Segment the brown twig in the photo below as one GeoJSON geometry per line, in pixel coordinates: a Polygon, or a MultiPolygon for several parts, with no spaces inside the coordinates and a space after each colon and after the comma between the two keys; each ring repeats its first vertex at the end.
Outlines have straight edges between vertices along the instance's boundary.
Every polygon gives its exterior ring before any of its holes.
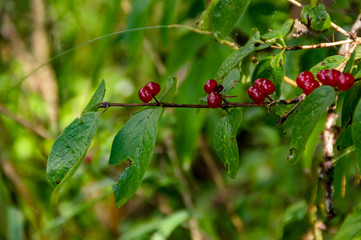
{"type": "MultiPolygon", "coordinates": [[[[103,102],[97,107],[99,108],[120,107],[145,107],[150,106],[154,107],[175,108],[209,108],[209,106],[205,104],[187,104],[169,103],[161,102],[155,103],[157,102],[151,103],[117,103],[103,102]]],[[[246,107],[271,107],[270,102],[265,102],[259,105],[254,103],[248,102],[226,102],[228,103],[223,103],[220,108],[225,108],[246,107]]],[[[296,103],[300,101],[300,97],[297,97],[292,99],[286,100],[278,100],[273,102],[276,102],[280,101],[283,103],[287,105],[296,103]]]]}
{"type": "MultiPolygon", "coordinates": [[[[275,125],[276,129],[278,127],[287,120],[290,115],[294,112],[303,101],[305,97],[305,94],[303,94],[299,96],[293,99],[291,99],[295,101],[291,103],[296,103],[296,105],[294,106],[286,113],[280,118],[276,126],[275,125]]],[[[285,102],[280,101],[283,103],[285,102]]],[[[291,104],[290,102],[289,104],[291,104]]]]}

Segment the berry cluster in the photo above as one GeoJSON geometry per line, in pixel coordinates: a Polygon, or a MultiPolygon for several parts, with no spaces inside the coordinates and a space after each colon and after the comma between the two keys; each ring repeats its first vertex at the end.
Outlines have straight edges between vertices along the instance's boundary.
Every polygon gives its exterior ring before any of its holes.
{"type": "Polygon", "coordinates": [[[153,82],[149,82],[143,87],[139,89],[138,95],[141,101],[142,101],[145,103],[147,103],[151,101],[153,97],[154,97],[160,92],[160,88],[161,89],[159,84],[153,82]]]}
{"type": "Polygon", "coordinates": [[[207,81],[204,86],[204,89],[207,94],[209,94],[207,99],[208,105],[211,108],[217,108],[221,107],[222,103],[222,97],[219,92],[223,90],[223,86],[217,83],[214,79],[211,79],[207,81]]]}
{"type": "MultiPolygon", "coordinates": [[[[351,74],[347,73],[342,73],[335,69],[326,69],[320,70],[317,74],[317,79],[324,85],[328,85],[333,87],[337,87],[340,90],[344,91],[349,89],[353,86],[355,79],[351,74]]],[[[299,74],[296,81],[298,86],[302,89],[305,94],[308,95],[314,90],[320,86],[319,82],[315,80],[314,75],[308,71],[304,71],[299,74]]]]}
{"type": "Polygon", "coordinates": [[[248,94],[251,100],[254,102],[258,105],[262,104],[268,95],[270,95],[274,93],[275,89],[275,85],[269,80],[263,78],[260,78],[256,79],[253,85],[248,90],[248,94]]]}

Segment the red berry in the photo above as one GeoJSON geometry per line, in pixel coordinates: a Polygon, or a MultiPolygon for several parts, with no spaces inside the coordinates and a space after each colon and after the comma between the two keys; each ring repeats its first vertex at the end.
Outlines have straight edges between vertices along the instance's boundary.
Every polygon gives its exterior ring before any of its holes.
{"type": "Polygon", "coordinates": [[[265,95],[270,95],[274,93],[275,89],[275,85],[269,80],[263,78],[259,78],[255,80],[254,85],[254,86],[259,88],[263,91],[265,95]]]}
{"type": "Polygon", "coordinates": [[[327,85],[326,82],[327,84],[326,79],[326,74],[331,70],[327,69],[323,69],[325,70],[320,70],[317,74],[317,78],[322,84],[327,85]]]}
{"type": "Polygon", "coordinates": [[[259,88],[255,86],[251,86],[248,90],[248,94],[251,100],[257,104],[258,105],[262,104],[264,101],[266,97],[265,93],[259,88]]]}
{"type": "Polygon", "coordinates": [[[222,103],[222,98],[220,94],[216,92],[211,92],[208,96],[208,106],[211,108],[217,108],[221,107],[222,103]]]}
{"type": "Polygon", "coordinates": [[[314,90],[319,87],[320,87],[320,85],[318,81],[314,80],[307,80],[304,84],[303,92],[307,95],[308,95],[314,90]]]}
{"type": "Polygon", "coordinates": [[[144,101],[142,102],[147,103],[151,101],[153,97],[151,92],[147,87],[143,87],[139,89],[138,95],[141,101],[144,101]]]}
{"type": "Polygon", "coordinates": [[[304,85],[307,80],[314,80],[314,76],[311,72],[307,71],[303,71],[305,72],[301,72],[298,76],[296,80],[298,86],[302,89],[304,89],[305,85],[304,85]]]}
{"type": "Polygon", "coordinates": [[[214,79],[211,79],[209,80],[205,83],[204,88],[205,92],[209,94],[216,91],[217,83],[214,79]]]}
{"type": "Polygon", "coordinates": [[[332,69],[328,71],[325,77],[325,83],[326,81],[325,85],[328,85],[334,87],[338,84],[337,83],[338,79],[341,74],[341,72],[335,69],[332,69]]]}
{"type": "Polygon", "coordinates": [[[153,96],[155,96],[159,93],[161,88],[159,84],[157,83],[152,82],[148,82],[146,85],[146,86],[150,91],[153,96]]]}
{"type": "Polygon", "coordinates": [[[350,89],[353,85],[355,80],[354,79],[353,75],[352,75],[348,73],[344,73],[340,75],[337,82],[337,86],[339,89],[344,91],[350,89]]]}

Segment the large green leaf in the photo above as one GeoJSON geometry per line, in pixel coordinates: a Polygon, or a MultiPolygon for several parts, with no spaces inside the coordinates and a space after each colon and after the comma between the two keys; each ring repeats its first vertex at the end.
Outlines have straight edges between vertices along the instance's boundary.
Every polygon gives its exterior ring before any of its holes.
{"type": "Polygon", "coordinates": [[[69,125],[65,128],[63,132],[56,140],[51,150],[47,163],[47,180],[54,189],[52,196],[52,203],[56,203],[58,199],[60,189],[63,184],[69,180],[79,167],[88,148],[93,139],[99,123],[100,118],[100,114],[95,112],[89,112],[84,114],[81,118],[77,118],[69,125]]]}
{"type": "Polygon", "coordinates": [[[339,66],[342,62],[346,60],[346,57],[339,55],[334,55],[326,58],[322,61],[311,68],[310,70],[314,75],[316,77],[318,71],[325,69],[333,69],[339,66]]]}
{"type": "Polygon", "coordinates": [[[120,131],[116,135],[113,142],[109,162],[109,164],[117,164],[123,161],[127,161],[129,162],[128,166],[120,176],[118,183],[113,186],[116,204],[119,207],[125,204],[133,195],[141,183],[150,160],[154,148],[158,124],[162,112],[162,108],[150,108],[139,112],[130,118],[120,131]]]}
{"type": "Polygon", "coordinates": [[[220,0],[215,7],[213,11],[213,16],[212,20],[213,24],[213,32],[217,39],[222,39],[229,34],[249,4],[250,0],[220,0]]]}
{"type": "Polygon", "coordinates": [[[355,212],[348,216],[341,226],[337,233],[333,239],[336,240],[360,239],[361,235],[361,210],[358,208],[355,212]]]}
{"type": "Polygon", "coordinates": [[[217,154],[223,163],[230,177],[236,178],[238,172],[239,164],[239,155],[237,142],[236,137],[237,131],[240,125],[242,116],[241,115],[241,111],[235,107],[230,113],[230,114],[222,118],[217,124],[215,129],[214,142],[214,146],[217,154]]]}
{"type": "Polygon", "coordinates": [[[291,137],[290,152],[289,158],[290,162],[294,163],[299,160],[302,155],[307,141],[322,113],[326,111],[327,107],[331,105],[335,100],[336,95],[334,89],[329,86],[321,86],[315,90],[308,96],[306,98],[303,104],[302,104],[293,124],[294,125],[291,137]]]}
{"type": "MultiPolygon", "coordinates": [[[[148,167],[155,144],[158,125],[163,109],[159,107],[147,108],[133,115],[116,135],[113,141],[109,162],[110,165],[117,164],[124,161],[128,161],[128,165],[120,176],[117,184],[113,185],[113,189],[115,197],[116,205],[119,207],[125,204],[134,194],[141,183],[147,167],[148,167]]],[[[160,99],[167,102],[173,98],[176,88],[176,79],[169,76],[169,86],[163,95],[160,99]]]]}
{"type": "Polygon", "coordinates": [[[236,51],[229,55],[226,59],[221,65],[216,75],[215,80],[221,84],[224,79],[234,68],[238,67],[242,60],[247,56],[253,52],[257,50],[261,50],[270,46],[273,43],[264,43],[258,40],[252,40],[248,42],[243,46],[236,51]]]}
{"type": "Polygon", "coordinates": [[[267,79],[271,81],[275,84],[276,88],[276,93],[278,97],[280,94],[280,90],[282,82],[283,84],[283,80],[285,73],[285,64],[286,58],[285,54],[281,53],[280,53],[275,56],[268,56],[259,61],[253,73],[252,78],[252,82],[259,78],[263,78],[267,79]]]}
{"type": "Polygon", "coordinates": [[[354,114],[352,128],[352,136],[355,148],[356,154],[358,156],[359,162],[361,159],[361,101],[360,99],[356,107],[354,114]]]}
{"type": "Polygon", "coordinates": [[[105,83],[103,79],[97,88],[91,99],[88,104],[85,108],[82,114],[82,115],[88,112],[95,112],[99,109],[97,108],[103,99],[105,94],[105,83]]]}

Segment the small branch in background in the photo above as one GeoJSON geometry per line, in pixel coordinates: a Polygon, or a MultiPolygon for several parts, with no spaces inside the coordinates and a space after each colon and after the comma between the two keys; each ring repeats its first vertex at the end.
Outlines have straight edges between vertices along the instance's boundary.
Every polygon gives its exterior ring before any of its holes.
{"type": "Polygon", "coordinates": [[[297,87],[298,86],[296,82],[288,77],[286,76],[284,76],[283,81],[295,87],[297,87]]]}
{"type": "Polygon", "coordinates": [[[288,1],[296,6],[301,7],[302,7],[302,4],[295,0],[288,0],[288,1]]]}
{"type": "Polygon", "coordinates": [[[335,113],[336,105],[329,107],[326,120],[325,127],[323,134],[324,147],[323,149],[324,161],[320,162],[319,176],[319,180],[323,182],[325,194],[325,207],[328,218],[331,219],[336,215],[334,207],[333,198],[334,187],[333,186],[333,180],[334,164],[333,160],[334,154],[334,148],[335,138],[333,130],[334,126],[335,126],[338,115],[335,113]]]}
{"type": "Polygon", "coordinates": [[[356,34],[361,28],[361,13],[360,13],[357,18],[352,27],[350,32],[353,34],[356,34]]]}
{"type": "Polygon", "coordinates": [[[0,114],[2,114],[8,117],[22,126],[30,130],[38,135],[43,138],[48,139],[52,139],[52,138],[51,134],[46,131],[48,130],[46,130],[40,126],[33,125],[33,124],[17,115],[11,112],[4,106],[0,104],[0,114]]]}

